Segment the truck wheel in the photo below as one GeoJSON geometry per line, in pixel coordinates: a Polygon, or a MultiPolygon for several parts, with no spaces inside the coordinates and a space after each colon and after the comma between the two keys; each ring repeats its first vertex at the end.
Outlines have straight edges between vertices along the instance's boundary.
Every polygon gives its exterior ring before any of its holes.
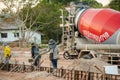
{"type": "Polygon", "coordinates": [[[67,60],[70,59],[70,53],[69,55],[68,51],[66,51],[63,53],[63,57],[67,60]]]}

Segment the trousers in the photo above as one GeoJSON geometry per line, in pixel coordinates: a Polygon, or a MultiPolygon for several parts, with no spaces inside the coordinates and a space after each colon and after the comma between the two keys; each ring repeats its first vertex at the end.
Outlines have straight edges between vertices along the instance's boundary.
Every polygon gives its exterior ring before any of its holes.
{"type": "Polygon", "coordinates": [[[57,68],[57,59],[53,59],[51,60],[53,67],[53,68],[57,68]]]}
{"type": "Polygon", "coordinates": [[[39,63],[39,60],[41,57],[42,56],[39,55],[35,56],[33,65],[34,64],[36,67],[39,63]]]}

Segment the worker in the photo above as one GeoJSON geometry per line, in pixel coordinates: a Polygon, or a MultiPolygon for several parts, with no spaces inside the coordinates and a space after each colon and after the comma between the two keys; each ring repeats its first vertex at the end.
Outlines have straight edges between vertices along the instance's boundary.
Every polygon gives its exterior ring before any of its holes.
{"type": "Polygon", "coordinates": [[[51,39],[50,38],[48,45],[48,51],[50,52],[49,56],[50,60],[52,63],[54,69],[57,69],[57,64],[59,49],[58,51],[58,46],[56,44],[55,40],[51,39]]]}
{"type": "Polygon", "coordinates": [[[9,59],[11,58],[11,51],[10,47],[6,44],[4,46],[4,52],[5,64],[9,63],[9,59]]]}
{"type": "Polygon", "coordinates": [[[33,65],[38,66],[39,62],[39,60],[41,57],[41,55],[39,55],[39,50],[38,46],[37,46],[33,43],[32,42],[31,52],[31,56],[33,59],[34,60],[33,65]]]}

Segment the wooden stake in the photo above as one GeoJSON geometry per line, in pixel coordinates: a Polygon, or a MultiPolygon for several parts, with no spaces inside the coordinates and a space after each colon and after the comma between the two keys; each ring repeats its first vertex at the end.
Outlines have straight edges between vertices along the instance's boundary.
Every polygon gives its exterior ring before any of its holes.
{"type": "MultiPolygon", "coordinates": [[[[87,72],[83,74],[83,76],[81,80],[84,80],[85,75],[87,75],[88,74],[90,70],[90,66],[89,65],[87,72]]],[[[88,78],[88,77],[87,76],[87,78],[88,78]]],[[[87,80],[87,79],[86,78],[86,80],[87,80]]]]}
{"type": "Polygon", "coordinates": [[[96,65],[93,66],[103,74],[100,76],[103,76],[103,80],[105,80],[105,72],[102,70],[96,65]]]}
{"type": "Polygon", "coordinates": [[[8,74],[14,70],[19,66],[17,65],[11,69],[8,74]]]}

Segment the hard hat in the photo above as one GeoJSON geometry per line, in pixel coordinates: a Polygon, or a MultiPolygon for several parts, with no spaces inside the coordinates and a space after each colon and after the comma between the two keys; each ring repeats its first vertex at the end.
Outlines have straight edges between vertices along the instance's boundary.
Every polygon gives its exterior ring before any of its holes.
{"type": "Polygon", "coordinates": [[[55,44],[55,40],[51,39],[49,41],[49,45],[55,44]]]}

